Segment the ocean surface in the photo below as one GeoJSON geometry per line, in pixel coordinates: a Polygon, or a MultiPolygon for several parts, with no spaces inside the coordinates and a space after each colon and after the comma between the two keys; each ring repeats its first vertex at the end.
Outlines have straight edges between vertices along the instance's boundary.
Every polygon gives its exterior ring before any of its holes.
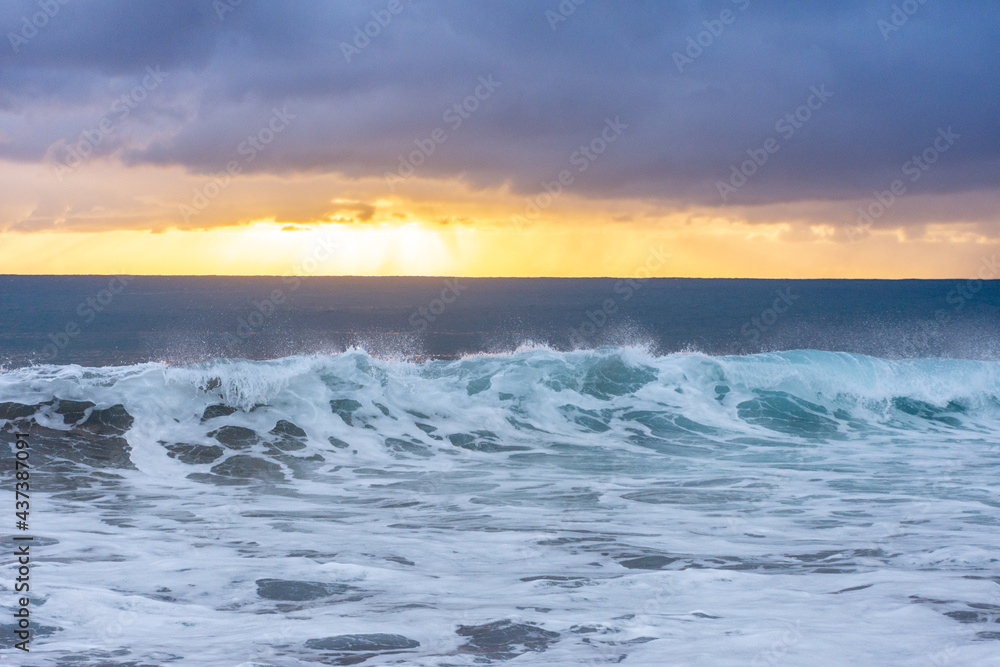
{"type": "Polygon", "coordinates": [[[7,665],[583,665],[1000,665],[1000,284],[958,281],[502,280],[221,278],[6,277],[0,277],[0,494],[5,508],[0,576],[0,664],[7,665]],[[31,536],[31,653],[14,649],[15,536],[31,536]],[[31,502],[29,530],[14,530],[15,431],[29,434],[31,502]]]}

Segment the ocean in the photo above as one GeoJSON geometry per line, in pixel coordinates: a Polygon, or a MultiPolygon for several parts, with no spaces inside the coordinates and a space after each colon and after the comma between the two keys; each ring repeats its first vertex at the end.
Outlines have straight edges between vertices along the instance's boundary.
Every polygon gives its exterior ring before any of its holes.
{"type": "Polygon", "coordinates": [[[4,277],[0,277],[0,494],[7,510],[0,582],[0,663],[19,665],[647,665],[999,665],[1000,641],[1000,281],[837,281],[619,279],[4,277]],[[30,512],[19,530],[15,510],[16,458],[29,464],[30,512]],[[17,648],[20,597],[30,595],[30,654],[17,648]],[[18,549],[30,542],[30,592],[17,593],[18,549]]]}

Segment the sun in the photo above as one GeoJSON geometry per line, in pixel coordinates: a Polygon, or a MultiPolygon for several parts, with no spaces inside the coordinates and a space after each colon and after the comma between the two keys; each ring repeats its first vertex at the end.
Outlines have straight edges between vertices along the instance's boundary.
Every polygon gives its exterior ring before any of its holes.
{"type": "Polygon", "coordinates": [[[440,275],[443,267],[452,266],[454,258],[453,243],[448,234],[432,229],[423,221],[378,221],[363,223],[346,223],[317,222],[310,224],[281,224],[269,219],[255,221],[228,234],[230,240],[219,248],[226,263],[239,265],[241,256],[248,263],[246,273],[263,272],[280,275],[440,275]]]}
{"type": "MultiPolygon", "coordinates": [[[[447,243],[440,232],[428,228],[427,224],[421,221],[407,221],[344,225],[339,225],[328,234],[337,244],[333,262],[338,268],[337,273],[351,275],[439,275],[442,267],[451,265],[453,259],[447,243]]],[[[319,229],[316,233],[323,234],[325,230],[319,229]]]]}

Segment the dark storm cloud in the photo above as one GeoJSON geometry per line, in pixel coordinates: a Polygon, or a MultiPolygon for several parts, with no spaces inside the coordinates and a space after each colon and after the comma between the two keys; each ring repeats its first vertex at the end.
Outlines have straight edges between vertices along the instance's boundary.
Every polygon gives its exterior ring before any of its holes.
{"type": "Polygon", "coordinates": [[[420,177],[464,177],[476,186],[510,182],[519,192],[537,192],[563,169],[588,168],[575,176],[573,191],[594,196],[639,196],[686,203],[723,203],[717,184],[754,155],[768,160],[726,202],[740,204],[869,197],[902,176],[907,161],[932,146],[940,128],[960,136],[911,190],[929,193],[995,188],[1000,149],[1000,7],[992,1],[804,1],[722,0],[711,2],[488,1],[472,3],[453,0],[346,2],[119,2],[38,0],[4,3],[0,21],[7,43],[0,45],[0,157],[22,161],[67,160],[67,149],[141,81],[148,66],[160,66],[168,75],[91,152],[116,155],[129,164],[179,164],[198,172],[220,171],[229,160],[241,160],[245,171],[336,172],[358,177],[410,172],[398,159],[416,150],[420,177]],[[609,118],[627,126],[599,158],[570,163],[575,151],[599,137],[609,118]],[[45,6],[58,7],[28,39],[25,24],[45,6]],[[267,126],[276,112],[289,118],[279,134],[267,126]],[[467,99],[474,112],[453,108],[467,99]]]}

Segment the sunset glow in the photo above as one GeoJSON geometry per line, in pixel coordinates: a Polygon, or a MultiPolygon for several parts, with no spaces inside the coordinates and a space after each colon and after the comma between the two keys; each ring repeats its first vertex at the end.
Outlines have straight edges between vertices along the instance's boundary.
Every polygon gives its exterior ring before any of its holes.
{"type": "MultiPolygon", "coordinates": [[[[328,40],[307,57],[232,69],[234,59],[256,64],[260,56],[249,44],[267,39],[263,26],[239,23],[255,15],[233,9],[234,22],[207,12],[194,32],[177,33],[182,45],[202,29],[207,50],[198,58],[174,42],[150,40],[146,60],[125,59],[115,69],[69,37],[64,43],[90,67],[85,96],[38,97],[26,83],[11,85],[0,111],[0,267],[10,273],[253,274],[539,276],[627,276],[645,265],[648,248],[662,246],[671,259],[658,265],[653,275],[704,277],[963,277],[1000,248],[995,156],[982,155],[996,118],[971,106],[930,113],[901,136],[881,107],[896,103],[885,89],[856,100],[843,63],[796,73],[775,93],[741,105],[702,94],[743,74],[720,68],[711,57],[684,56],[685,24],[658,36],[664,52],[657,62],[639,52],[613,51],[621,66],[613,75],[601,70],[594,80],[540,80],[532,59],[555,39],[577,68],[593,60],[568,24],[528,23],[533,48],[505,59],[486,58],[480,42],[456,42],[454,64],[438,73],[439,83],[415,89],[399,83],[394,72],[413,66],[401,40],[408,22],[424,20],[407,12],[370,46],[346,57],[338,39],[328,40]],[[338,251],[310,259],[316,237],[336,239],[338,251]],[[526,98],[548,110],[542,119],[521,105],[526,98]],[[651,92],[636,70],[654,78],[659,93],[651,92]],[[563,108],[568,98],[587,100],[580,108],[563,108]],[[854,144],[848,160],[839,147],[854,144]]],[[[0,56],[3,67],[42,81],[62,74],[42,56],[62,38],[55,27],[0,56]]],[[[885,39],[886,63],[921,50],[922,35],[915,31],[885,39]]],[[[338,35],[351,33],[352,19],[319,13],[309,19],[338,35]]],[[[754,24],[726,36],[748,50],[754,24]]],[[[918,88],[929,75],[912,68],[904,73],[918,88]]],[[[942,65],[985,86],[956,62],[942,65]]],[[[71,24],[71,5],[52,22],[71,24]]],[[[295,23],[304,40],[314,28],[295,23]]],[[[479,31],[456,17],[456,29],[479,31]]]]}

